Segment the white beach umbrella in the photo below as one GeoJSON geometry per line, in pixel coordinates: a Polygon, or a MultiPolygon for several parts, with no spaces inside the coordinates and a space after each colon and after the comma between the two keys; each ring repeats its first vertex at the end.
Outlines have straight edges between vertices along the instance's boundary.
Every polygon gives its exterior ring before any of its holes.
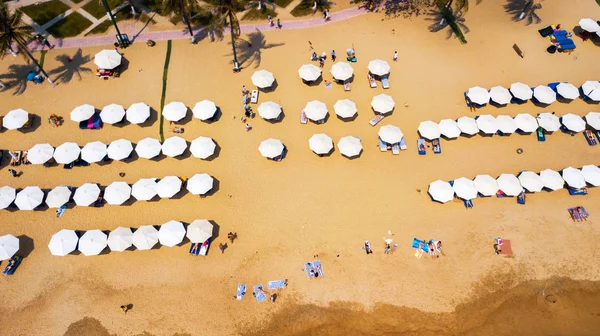
{"type": "Polygon", "coordinates": [[[391,68],[389,64],[385,61],[380,59],[374,59],[376,60],[371,60],[368,65],[368,69],[371,74],[378,76],[383,76],[389,73],[391,68]]]}
{"type": "Polygon", "coordinates": [[[498,125],[499,127],[497,120],[492,116],[488,114],[484,114],[486,115],[480,115],[476,120],[477,125],[479,129],[480,130],[484,133],[489,134],[493,134],[497,132],[498,130],[498,125]]]}
{"type": "Polygon", "coordinates": [[[42,203],[44,197],[44,193],[39,187],[35,186],[28,186],[17,193],[14,203],[21,210],[33,210],[42,203]]]}
{"type": "Polygon", "coordinates": [[[8,234],[6,235],[0,236],[0,261],[7,260],[11,258],[18,252],[19,248],[19,239],[12,235],[8,234]]]}
{"type": "Polygon", "coordinates": [[[182,182],[180,178],[176,176],[166,176],[157,183],[157,188],[156,190],[159,197],[164,198],[170,198],[176,195],[180,191],[182,186],[182,182]]]}
{"type": "Polygon", "coordinates": [[[476,189],[480,193],[484,196],[492,196],[497,193],[499,189],[497,181],[489,175],[477,175],[473,181],[476,189]]]}
{"type": "Polygon", "coordinates": [[[186,231],[182,223],[178,221],[172,220],[160,226],[158,233],[158,237],[160,244],[168,247],[172,247],[182,242],[184,237],[185,237],[186,231]]]}
{"type": "Polygon", "coordinates": [[[266,70],[259,70],[254,72],[251,78],[253,84],[259,88],[267,88],[272,86],[275,80],[275,79],[272,73],[266,70]]]}
{"type": "Polygon", "coordinates": [[[111,251],[117,251],[122,252],[132,246],[133,242],[133,234],[130,228],[121,227],[117,227],[116,229],[110,232],[108,236],[107,243],[111,251]]]}
{"type": "Polygon", "coordinates": [[[259,150],[262,156],[272,159],[279,156],[283,153],[285,147],[281,141],[273,138],[268,138],[270,139],[263,140],[259,146],[259,150]]]}
{"type": "Polygon", "coordinates": [[[174,137],[167,138],[162,145],[162,153],[170,157],[175,157],[183,154],[187,148],[187,144],[186,140],[178,136],[172,136],[174,137]]]}
{"type": "Polygon", "coordinates": [[[309,146],[311,150],[317,154],[323,155],[329,153],[333,148],[333,142],[331,138],[325,134],[314,134],[309,140],[309,146]]]}
{"type": "Polygon", "coordinates": [[[518,178],[521,185],[530,192],[538,192],[542,190],[545,186],[544,181],[539,175],[531,171],[524,171],[519,174],[518,178]]]}
{"type": "Polygon", "coordinates": [[[54,157],[55,161],[59,164],[69,164],[78,159],[81,151],[80,147],[76,143],[70,142],[66,142],[57,147],[54,151],[54,157]]]}
{"type": "Polygon", "coordinates": [[[463,134],[464,133],[470,135],[474,135],[478,133],[479,129],[476,120],[473,118],[465,116],[463,116],[457,120],[457,126],[463,134]]]}
{"type": "Polygon", "coordinates": [[[536,118],[529,114],[523,113],[517,115],[514,119],[517,125],[517,129],[519,129],[524,132],[528,133],[536,131],[539,126],[537,121],[536,118]]]}
{"type": "Polygon", "coordinates": [[[187,182],[186,187],[189,192],[194,195],[202,195],[207,193],[213,188],[214,184],[214,178],[204,172],[203,174],[196,174],[190,178],[187,182]]]}
{"type": "Polygon", "coordinates": [[[193,243],[202,243],[206,241],[212,237],[213,233],[213,224],[207,220],[203,219],[204,220],[194,220],[187,228],[187,232],[186,237],[193,243]]]}
{"type": "Polygon", "coordinates": [[[15,199],[16,195],[16,190],[13,188],[9,186],[2,186],[4,187],[0,187],[0,209],[5,209],[12,204],[12,203],[15,199]]]}
{"type": "Polygon", "coordinates": [[[63,229],[52,236],[50,241],[48,247],[52,255],[57,256],[64,256],[72,252],[76,249],[79,239],[77,235],[74,230],[63,229]]]}
{"type": "Polygon", "coordinates": [[[122,60],[122,56],[117,50],[111,49],[105,49],[96,54],[94,58],[94,63],[101,69],[111,70],[120,65],[122,60]]]}
{"type": "Polygon", "coordinates": [[[150,138],[148,137],[138,142],[135,148],[136,153],[143,158],[150,159],[159,155],[161,151],[162,147],[160,141],[154,138],[150,138]]]}
{"type": "Polygon", "coordinates": [[[374,111],[383,114],[391,112],[394,108],[395,106],[395,102],[391,96],[384,94],[379,94],[381,95],[374,96],[371,102],[371,105],[374,111]]]}
{"type": "Polygon", "coordinates": [[[111,104],[104,107],[100,113],[100,116],[103,122],[109,124],[113,124],[121,122],[124,118],[126,113],[124,107],[121,105],[115,104],[111,104]]]}
{"type": "Polygon", "coordinates": [[[489,92],[491,100],[498,104],[503,105],[510,103],[512,96],[509,90],[501,86],[495,86],[491,88],[489,92]]]}
{"type": "Polygon", "coordinates": [[[192,141],[190,147],[190,151],[194,157],[204,159],[206,159],[214,154],[216,148],[216,144],[212,138],[200,136],[192,141]]]}
{"type": "Polygon", "coordinates": [[[525,84],[518,82],[511,84],[510,91],[513,96],[518,99],[525,101],[531,99],[533,95],[533,92],[529,86],[525,84]]]}
{"type": "Polygon", "coordinates": [[[307,103],[304,109],[304,111],[308,119],[315,121],[324,120],[328,113],[328,111],[326,106],[323,102],[316,100],[307,103]]]}
{"type": "Polygon", "coordinates": [[[362,152],[363,147],[361,143],[361,139],[353,136],[345,136],[340,139],[337,145],[340,152],[343,155],[350,158],[358,155],[362,152]]]}
{"type": "Polygon", "coordinates": [[[517,196],[523,191],[523,187],[522,187],[518,178],[512,174],[501,174],[497,179],[498,186],[500,190],[509,196],[517,196]]]}
{"type": "Polygon", "coordinates": [[[568,167],[562,170],[562,176],[567,185],[573,188],[582,188],[586,186],[586,184],[585,177],[581,171],[581,170],[572,167],[568,167]]]}
{"type": "Polygon", "coordinates": [[[490,99],[490,93],[484,88],[477,86],[473,87],[471,87],[467,92],[467,96],[471,102],[472,102],[479,105],[483,105],[488,103],[490,99]]]}
{"type": "Polygon", "coordinates": [[[267,101],[260,104],[258,108],[258,112],[260,116],[264,119],[269,120],[276,119],[281,115],[282,111],[282,107],[278,104],[274,102],[270,101],[267,101]]]}
{"type": "Polygon", "coordinates": [[[498,125],[498,129],[503,133],[506,134],[513,133],[517,130],[518,126],[515,120],[511,117],[507,115],[499,115],[495,117],[498,125]]]}
{"type": "Polygon", "coordinates": [[[454,180],[452,187],[457,196],[462,199],[466,200],[470,200],[476,198],[478,192],[476,187],[473,181],[464,177],[454,180]]]}
{"type": "Polygon", "coordinates": [[[342,118],[350,118],[354,117],[357,113],[357,107],[354,101],[350,99],[342,99],[337,101],[334,105],[334,110],[336,114],[337,115],[342,118]]]}
{"type": "Polygon", "coordinates": [[[88,206],[92,204],[97,200],[100,195],[101,190],[97,184],[93,183],[86,183],[76,189],[73,198],[75,202],[78,206],[88,206]]]}
{"type": "Polygon", "coordinates": [[[579,89],[572,84],[564,82],[562,82],[557,85],[556,89],[558,94],[562,97],[566,99],[575,99],[580,97],[579,89]]]}
{"type": "Polygon", "coordinates": [[[131,196],[132,189],[126,182],[120,181],[115,181],[106,187],[104,193],[104,198],[108,204],[113,205],[120,205],[129,200],[131,196]]]}
{"type": "Polygon", "coordinates": [[[540,85],[533,89],[535,90],[534,91],[533,95],[540,103],[545,104],[550,104],[556,101],[556,92],[549,87],[544,85],[540,85]]]}
{"type": "Polygon", "coordinates": [[[438,124],[440,131],[441,134],[448,138],[456,138],[460,135],[461,131],[458,126],[456,121],[451,119],[443,119],[438,124]]]}
{"type": "Polygon", "coordinates": [[[138,103],[133,103],[126,111],[126,118],[130,123],[135,124],[140,124],[145,122],[150,116],[150,106],[142,102],[138,103]]]}
{"type": "Polygon", "coordinates": [[[163,116],[166,120],[175,122],[185,118],[188,108],[181,102],[172,102],[164,106],[162,113],[163,116]]]}
{"type": "Polygon", "coordinates": [[[70,200],[72,193],[68,187],[64,186],[58,186],[51,190],[47,195],[45,202],[49,208],[59,208],[65,204],[70,200]]]}
{"type": "Polygon", "coordinates": [[[92,105],[88,104],[84,104],[73,109],[70,114],[70,117],[72,121],[80,122],[86,120],[90,119],[94,114],[95,113],[95,109],[92,105]]]}
{"type": "Polygon", "coordinates": [[[378,136],[385,142],[391,144],[393,144],[401,142],[403,137],[403,133],[400,128],[397,127],[393,125],[386,125],[381,127],[378,133],[378,136]]]}
{"type": "Polygon", "coordinates": [[[598,112],[589,112],[585,117],[585,119],[588,125],[596,130],[600,130],[600,113],[598,112]]]}
{"type": "Polygon", "coordinates": [[[149,201],[157,195],[157,187],[156,178],[144,178],[139,180],[132,186],[132,190],[131,195],[140,201],[149,201]]]}
{"type": "Polygon", "coordinates": [[[580,116],[570,113],[567,114],[562,116],[560,119],[563,125],[569,130],[575,132],[581,132],[585,130],[586,126],[586,122],[580,116]]]}
{"type": "Polygon", "coordinates": [[[590,184],[594,186],[600,186],[600,169],[598,166],[594,165],[586,165],[582,167],[581,171],[584,176],[585,181],[590,184]]]}
{"type": "Polygon", "coordinates": [[[210,119],[214,117],[217,111],[217,107],[215,103],[209,100],[203,100],[197,103],[196,103],[192,111],[195,118],[205,121],[210,119]]]}
{"type": "Polygon", "coordinates": [[[107,235],[100,230],[96,229],[87,231],[83,234],[79,240],[78,249],[83,255],[88,256],[98,255],[107,247],[107,235]]]}
{"type": "Polygon", "coordinates": [[[33,164],[43,164],[50,160],[53,156],[54,152],[54,148],[49,144],[45,143],[46,144],[37,144],[30,148],[28,151],[27,159],[33,164]]]}
{"type": "Polygon", "coordinates": [[[593,101],[600,101],[600,82],[598,81],[586,81],[581,87],[583,94],[593,101]]]}
{"type": "Polygon", "coordinates": [[[321,75],[321,69],[316,66],[312,64],[304,64],[299,68],[298,72],[300,77],[304,80],[309,82],[314,81],[316,81],[321,75]]]}
{"type": "Polygon", "coordinates": [[[333,65],[331,69],[331,74],[333,75],[334,79],[341,81],[345,81],[349,79],[353,76],[353,69],[351,65],[345,62],[338,62],[334,64],[333,65]]]}
{"type": "Polygon", "coordinates": [[[29,120],[29,113],[22,109],[17,109],[9,111],[3,118],[2,121],[2,126],[10,130],[18,129],[24,126],[29,120]]]}
{"type": "Polygon", "coordinates": [[[438,124],[432,121],[425,121],[420,123],[418,130],[419,134],[424,138],[431,140],[435,139],[440,137],[441,133],[441,132],[440,128],[438,124]]]}
{"type": "Polygon", "coordinates": [[[543,113],[539,113],[537,117],[537,121],[540,127],[549,132],[553,132],[558,130],[559,128],[560,130],[561,124],[559,118],[553,114],[548,112],[541,112],[543,113]]]}
{"type": "Polygon", "coordinates": [[[106,157],[107,153],[107,145],[99,141],[95,141],[86,144],[81,150],[81,159],[89,163],[94,163],[102,161],[106,157]]]}
{"type": "Polygon", "coordinates": [[[139,250],[148,250],[158,243],[158,232],[153,226],[149,225],[140,226],[132,235],[132,242],[135,247],[139,250]]]}
{"type": "Polygon", "coordinates": [[[439,180],[433,182],[429,184],[428,192],[432,198],[434,200],[442,203],[446,203],[454,198],[454,190],[451,185],[447,182],[439,180]]]}
{"type": "Polygon", "coordinates": [[[554,191],[556,190],[563,189],[564,187],[565,182],[562,177],[558,172],[551,169],[546,169],[540,172],[540,176],[545,187],[549,189],[554,191]]]}
{"type": "Polygon", "coordinates": [[[579,26],[584,30],[592,33],[600,31],[600,25],[594,20],[590,18],[582,18],[579,22],[579,26]]]}
{"type": "Polygon", "coordinates": [[[130,140],[123,139],[112,141],[109,145],[107,149],[107,154],[110,159],[117,160],[123,160],[129,157],[133,150],[133,146],[130,140]]]}

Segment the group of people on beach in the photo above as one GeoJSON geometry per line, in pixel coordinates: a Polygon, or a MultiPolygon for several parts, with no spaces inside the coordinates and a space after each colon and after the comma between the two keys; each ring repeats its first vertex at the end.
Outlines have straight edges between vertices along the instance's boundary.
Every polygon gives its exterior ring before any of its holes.
{"type": "MultiPolygon", "coordinates": [[[[317,61],[319,62],[319,66],[322,68],[324,67],[325,61],[327,58],[327,54],[326,52],[322,52],[321,55],[317,55],[317,54],[314,50],[311,56],[311,61],[317,61]]],[[[332,62],[335,62],[337,56],[335,50],[332,50],[331,52],[331,56],[332,62]]]]}
{"type": "MultiPolygon", "coordinates": [[[[271,15],[269,13],[268,18],[269,26],[274,28],[275,24],[273,20],[271,15]]],[[[277,29],[281,29],[282,27],[280,20],[281,19],[277,19],[276,27],[277,29]]]]}
{"type": "Polygon", "coordinates": [[[248,104],[249,100],[248,96],[250,92],[249,91],[245,85],[242,85],[242,100],[244,112],[244,116],[241,117],[241,121],[245,123],[245,127],[246,131],[250,131],[253,127],[248,123],[246,123],[248,117],[249,118],[254,118],[255,115],[252,109],[248,104]]]}

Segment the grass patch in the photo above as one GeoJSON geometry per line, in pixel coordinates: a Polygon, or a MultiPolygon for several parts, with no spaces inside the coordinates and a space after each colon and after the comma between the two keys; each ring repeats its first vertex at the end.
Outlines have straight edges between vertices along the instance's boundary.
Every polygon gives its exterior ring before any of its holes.
{"type": "MultiPolygon", "coordinates": [[[[126,7],[124,9],[118,12],[114,16],[116,21],[119,22],[125,20],[133,19],[142,21],[145,25],[149,20],[151,24],[157,23],[145,14],[137,12],[134,16],[126,7]]],[[[107,19],[90,31],[85,35],[101,34],[106,32],[109,28],[113,26],[111,20],[107,19]]]]}
{"type": "Polygon", "coordinates": [[[168,69],[170,61],[172,41],[168,39],[167,45],[167,49],[163,71],[162,84],[163,82],[162,88],[160,108],[161,117],[160,120],[160,126],[159,133],[161,142],[164,142],[164,128],[163,130],[164,122],[164,118],[162,115],[162,109],[163,111],[166,95],[167,82],[168,74],[168,69]]]}
{"type": "Polygon", "coordinates": [[[73,13],[67,16],[66,17],[50,27],[47,30],[50,34],[56,38],[62,38],[73,37],[78,35],[93,24],[87,19],[77,12],[73,12],[73,13]]]}
{"type": "Polygon", "coordinates": [[[39,25],[41,26],[48,22],[52,19],[63,13],[69,9],[69,6],[63,3],[59,0],[52,0],[40,4],[23,7],[20,8],[23,12],[39,25]]]}
{"type": "MultiPolygon", "coordinates": [[[[82,7],[84,10],[96,18],[99,19],[103,18],[106,14],[106,11],[103,5],[97,0],[92,0],[82,7]]],[[[106,0],[111,10],[113,10],[124,1],[118,0],[106,0]]]]}
{"type": "Polygon", "coordinates": [[[266,20],[269,14],[273,18],[277,17],[277,13],[263,5],[262,9],[260,10],[259,10],[255,7],[248,11],[242,18],[242,20],[266,20]]]}
{"type": "MultiPolygon", "coordinates": [[[[191,26],[207,26],[212,18],[212,12],[202,9],[200,11],[191,13],[191,26]]],[[[168,20],[175,25],[182,22],[182,15],[174,15],[168,20]]]]}
{"type": "MultiPolygon", "coordinates": [[[[294,8],[290,13],[295,17],[299,17],[311,15],[314,13],[313,6],[313,1],[311,0],[304,0],[294,8]]],[[[326,4],[322,4],[317,7],[317,11],[322,11],[325,9],[330,9],[330,5],[331,4],[327,3],[326,4]]]]}
{"type": "Polygon", "coordinates": [[[288,6],[293,0],[274,0],[273,2],[278,6],[282,8],[284,8],[288,6]]]}

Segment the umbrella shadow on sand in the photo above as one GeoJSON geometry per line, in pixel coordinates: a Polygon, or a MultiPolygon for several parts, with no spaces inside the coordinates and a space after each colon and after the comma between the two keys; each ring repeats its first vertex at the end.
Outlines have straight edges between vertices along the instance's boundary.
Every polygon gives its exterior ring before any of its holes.
{"type": "Polygon", "coordinates": [[[62,64],[59,67],[54,69],[49,72],[49,75],[58,75],[55,79],[55,83],[68,83],[76,76],[80,82],[82,78],[82,73],[93,73],[92,68],[83,66],[91,61],[90,55],[83,56],[82,49],[78,49],[75,54],[71,56],[64,54],[56,56],[56,60],[62,64]]]}
{"type": "Polygon", "coordinates": [[[33,239],[26,235],[22,235],[17,237],[19,240],[19,249],[17,253],[17,255],[18,255],[24,258],[27,258],[34,249],[35,247],[33,239]]]}
{"type": "MultiPolygon", "coordinates": [[[[254,68],[258,68],[260,66],[262,57],[262,50],[269,49],[276,47],[282,46],[286,43],[270,44],[267,43],[264,35],[260,30],[256,29],[256,32],[248,33],[246,39],[238,38],[236,41],[236,48],[238,60],[240,67],[248,67],[252,64],[254,64],[254,68]]],[[[226,55],[232,57],[233,53],[226,55]]]]}

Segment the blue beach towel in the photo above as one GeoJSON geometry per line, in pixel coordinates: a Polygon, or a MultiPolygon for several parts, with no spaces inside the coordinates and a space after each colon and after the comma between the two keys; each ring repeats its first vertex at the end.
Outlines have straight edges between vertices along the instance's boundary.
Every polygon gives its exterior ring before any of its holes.
{"type": "Polygon", "coordinates": [[[286,285],[286,280],[277,280],[273,281],[269,281],[268,284],[268,289],[275,289],[284,288],[286,285]]]}
{"type": "Polygon", "coordinates": [[[264,293],[262,284],[261,284],[253,287],[254,291],[254,296],[258,302],[262,302],[266,300],[266,294],[264,293]]]}
{"type": "Polygon", "coordinates": [[[412,247],[418,250],[421,245],[421,250],[428,253],[429,252],[428,243],[423,240],[420,240],[416,238],[413,239],[412,247]]]}
{"type": "Polygon", "coordinates": [[[246,285],[244,284],[238,284],[237,289],[237,295],[236,299],[238,300],[242,300],[244,297],[246,293],[246,285]]]}

